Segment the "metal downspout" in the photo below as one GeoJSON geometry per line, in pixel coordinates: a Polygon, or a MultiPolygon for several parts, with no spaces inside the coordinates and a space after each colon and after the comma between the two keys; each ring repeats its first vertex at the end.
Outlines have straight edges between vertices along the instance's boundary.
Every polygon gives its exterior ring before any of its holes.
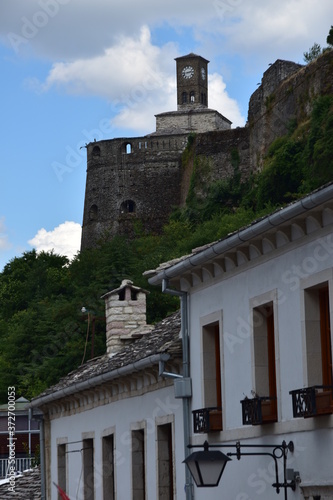
{"type": "Polygon", "coordinates": [[[41,475],[41,500],[46,500],[46,492],[45,461],[45,435],[44,422],[44,418],[42,417],[40,421],[40,453],[41,475]]]}
{"type": "MultiPolygon", "coordinates": [[[[168,294],[180,297],[181,305],[181,329],[182,341],[183,363],[183,377],[186,378],[190,377],[189,351],[188,316],[187,293],[168,288],[168,282],[163,278],[162,285],[162,292],[168,294]]],[[[190,402],[188,397],[182,397],[183,405],[183,419],[184,441],[184,453],[186,458],[191,452],[188,446],[190,443],[190,425],[191,421],[190,406],[190,402]]],[[[191,475],[187,467],[185,467],[185,486],[186,500],[194,500],[193,489],[193,484],[191,475]]]]}

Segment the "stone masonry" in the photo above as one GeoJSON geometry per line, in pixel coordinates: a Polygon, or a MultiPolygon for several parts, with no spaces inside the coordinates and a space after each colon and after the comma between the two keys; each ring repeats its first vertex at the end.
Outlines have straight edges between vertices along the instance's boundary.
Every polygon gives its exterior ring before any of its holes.
{"type": "Polygon", "coordinates": [[[119,288],[109,292],[103,296],[105,300],[106,328],[106,340],[107,354],[112,355],[120,350],[125,345],[141,337],[150,331],[154,327],[146,324],[146,296],[148,292],[138,287],[133,286],[133,283],[129,280],[123,280],[119,288]]]}

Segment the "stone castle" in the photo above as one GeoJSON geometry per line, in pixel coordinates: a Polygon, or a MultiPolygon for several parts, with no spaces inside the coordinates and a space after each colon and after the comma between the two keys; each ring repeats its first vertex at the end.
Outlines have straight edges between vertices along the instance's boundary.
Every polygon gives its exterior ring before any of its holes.
{"type": "Polygon", "coordinates": [[[156,132],[140,137],[119,138],[95,142],[87,144],[87,172],[81,246],[81,250],[94,246],[100,241],[104,241],[119,233],[133,236],[136,226],[145,232],[160,232],[174,207],[184,205],[188,190],[193,166],[182,166],[182,155],[188,143],[189,134],[194,134],[194,155],[208,158],[210,166],[210,182],[234,175],[230,152],[237,151],[238,167],[243,178],[261,168],[263,158],[273,140],[286,133],[291,119],[303,120],[310,113],[313,100],[316,96],[333,92],[332,61],[333,51],[329,51],[312,63],[306,66],[287,61],[278,60],[265,71],[260,85],[250,98],[247,123],[245,127],[231,128],[230,120],[208,106],[208,61],[202,57],[192,53],[176,59],[177,89],[177,110],[156,115],[156,132]]]}

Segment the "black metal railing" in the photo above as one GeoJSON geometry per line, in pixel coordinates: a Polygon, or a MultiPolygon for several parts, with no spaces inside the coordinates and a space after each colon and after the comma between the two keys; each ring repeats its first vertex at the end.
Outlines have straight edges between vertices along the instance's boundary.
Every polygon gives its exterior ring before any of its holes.
{"type": "Polygon", "coordinates": [[[206,408],[199,409],[192,411],[193,417],[193,423],[194,433],[206,433],[214,431],[222,431],[222,407],[210,407],[206,408]]]}
{"type": "Polygon", "coordinates": [[[318,415],[329,414],[333,413],[333,386],[324,386],[317,385],[309,387],[290,391],[292,397],[293,417],[295,418],[302,417],[306,418],[318,415]]]}
{"type": "Polygon", "coordinates": [[[276,397],[258,397],[254,398],[246,398],[241,401],[242,407],[242,417],[243,425],[259,425],[265,423],[273,422],[277,421],[276,401],[276,397]]]}

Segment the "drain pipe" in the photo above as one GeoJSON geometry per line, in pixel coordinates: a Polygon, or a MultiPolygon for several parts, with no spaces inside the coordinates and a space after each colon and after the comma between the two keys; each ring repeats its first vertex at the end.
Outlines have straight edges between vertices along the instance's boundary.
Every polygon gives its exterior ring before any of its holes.
{"type": "MultiPolygon", "coordinates": [[[[172,289],[168,287],[168,281],[163,278],[162,285],[162,292],[171,295],[177,296],[180,298],[181,306],[181,329],[182,341],[183,363],[183,376],[179,377],[178,375],[162,371],[161,374],[165,376],[179,379],[182,378],[184,382],[189,381],[190,374],[189,353],[188,315],[187,292],[183,292],[172,289]]],[[[188,447],[190,443],[190,425],[191,421],[190,416],[190,390],[188,390],[183,392],[182,398],[183,404],[183,419],[184,441],[184,449],[185,459],[191,451],[188,447]]],[[[193,486],[192,477],[187,467],[185,469],[185,486],[186,500],[193,500],[194,497],[193,492],[193,486]]]]}
{"type": "Polygon", "coordinates": [[[40,459],[41,481],[41,500],[46,500],[46,478],[45,455],[45,435],[44,414],[34,414],[33,410],[30,406],[29,411],[29,420],[35,420],[39,422],[40,438],[40,459]]]}

